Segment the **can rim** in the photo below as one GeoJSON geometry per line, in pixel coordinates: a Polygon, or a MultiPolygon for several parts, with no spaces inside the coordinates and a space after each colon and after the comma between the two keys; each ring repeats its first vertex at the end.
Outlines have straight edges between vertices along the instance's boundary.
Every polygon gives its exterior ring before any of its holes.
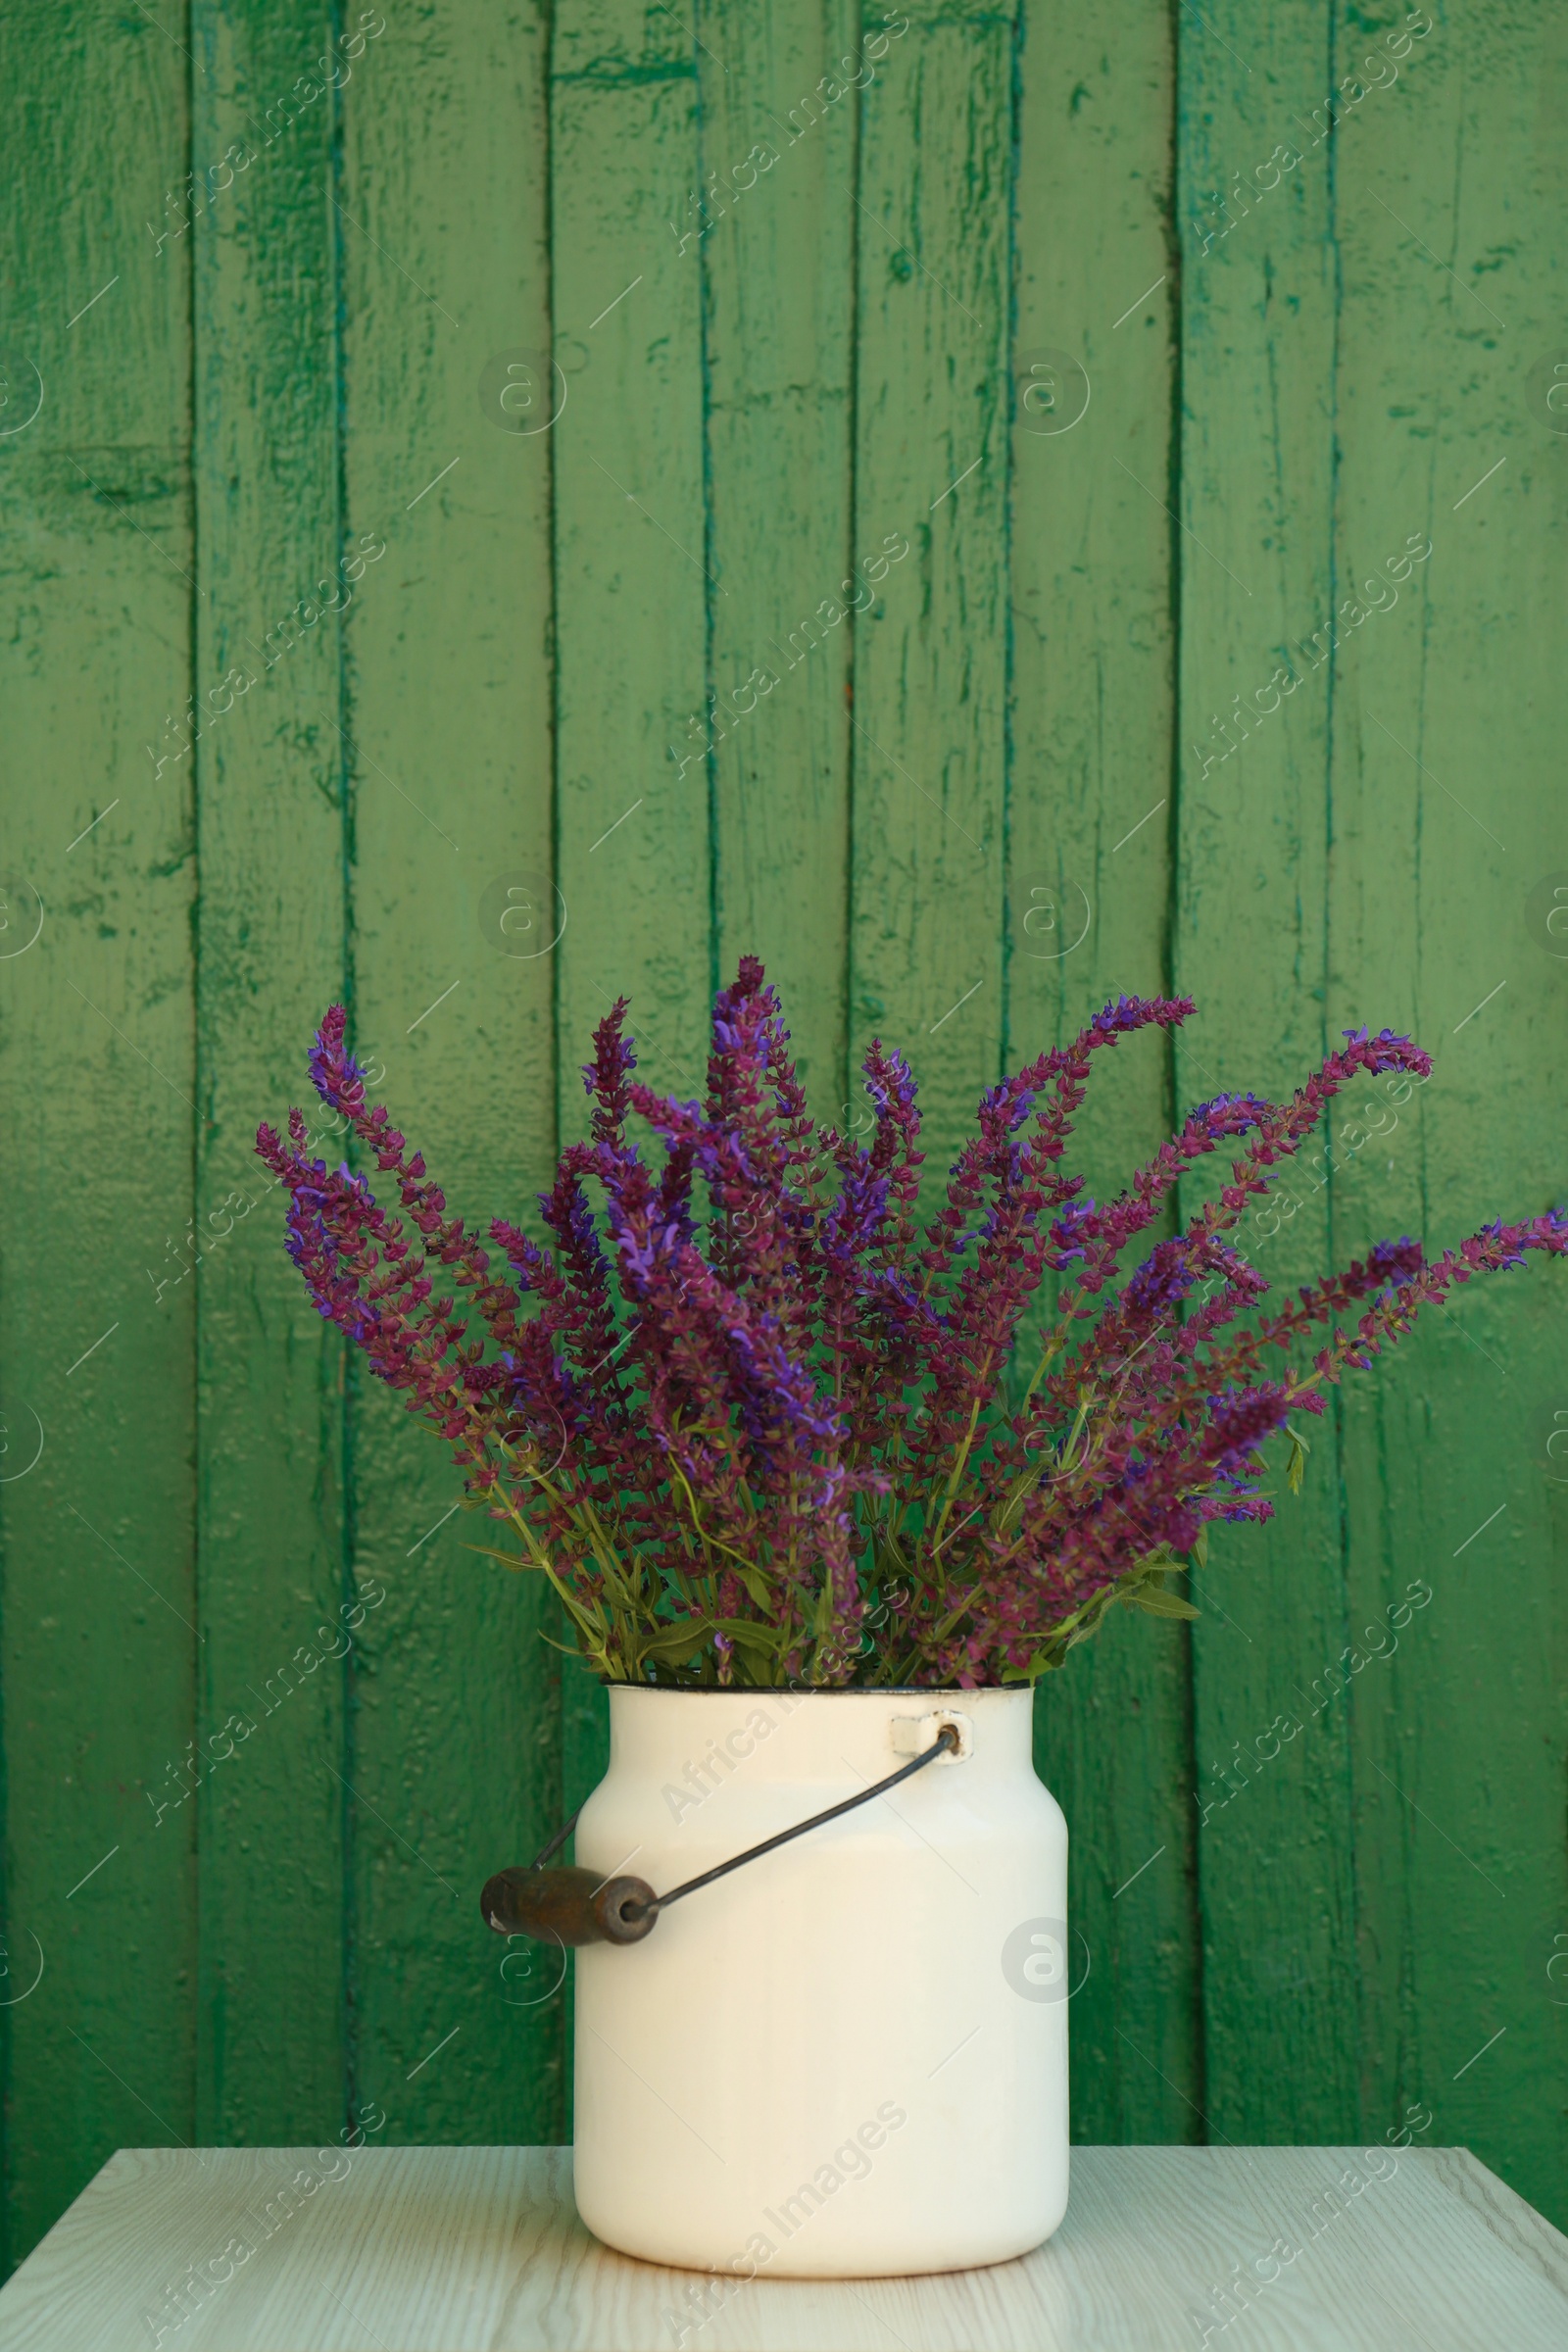
{"type": "Polygon", "coordinates": [[[992,1684],[975,1687],[948,1686],[889,1686],[835,1688],[803,1687],[794,1685],[763,1686],[671,1685],[635,1682],[602,1675],[597,1678],[602,1688],[612,1690],[627,1690],[671,1696],[750,1697],[759,1700],[787,1695],[798,1698],[852,1698],[897,1697],[934,1699],[971,1699],[994,1693],[1032,1693],[1034,1686],[1027,1683],[992,1684]]]}

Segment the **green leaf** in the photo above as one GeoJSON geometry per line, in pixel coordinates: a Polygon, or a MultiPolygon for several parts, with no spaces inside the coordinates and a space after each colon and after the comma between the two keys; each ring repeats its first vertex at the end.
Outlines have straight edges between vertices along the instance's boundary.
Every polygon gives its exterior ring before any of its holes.
{"type": "Polygon", "coordinates": [[[736,1643],[759,1651],[764,1655],[778,1655],[784,1646],[784,1636],[781,1630],[753,1620],[712,1620],[712,1630],[723,1634],[736,1643]]]}
{"type": "Polygon", "coordinates": [[[1286,1481],[1289,1489],[1294,1494],[1301,1492],[1306,1460],[1311,1448],[1307,1442],[1292,1425],[1286,1424],[1286,1433],[1291,1449],[1286,1468],[1286,1481]]]}
{"type": "Polygon", "coordinates": [[[679,1665],[704,1647],[708,1639],[709,1628],[701,1622],[690,1622],[639,1643],[639,1662],[652,1661],[658,1664],[679,1665]]]}
{"type": "Polygon", "coordinates": [[[1199,1609],[1161,1586],[1151,1584],[1133,1589],[1124,1596],[1128,1605],[1135,1606],[1158,1617],[1192,1620],[1201,1616],[1199,1609]]]}
{"type": "Polygon", "coordinates": [[[690,1618],[672,1626],[663,1627],[639,1644],[639,1660],[677,1667],[705,1648],[715,1633],[722,1633],[738,1646],[766,1660],[778,1656],[785,1638],[778,1629],[749,1620],[690,1618]]]}
{"type": "Polygon", "coordinates": [[[537,1564],[525,1555],[508,1554],[488,1545],[465,1544],[464,1548],[478,1556],[489,1557],[514,1571],[524,1571],[535,1568],[537,1564]]]}
{"type": "Polygon", "coordinates": [[[753,1602],[761,1609],[770,1610],[776,1605],[776,1595],[765,1573],[756,1567],[732,1558],[731,1564],[753,1602]]]}

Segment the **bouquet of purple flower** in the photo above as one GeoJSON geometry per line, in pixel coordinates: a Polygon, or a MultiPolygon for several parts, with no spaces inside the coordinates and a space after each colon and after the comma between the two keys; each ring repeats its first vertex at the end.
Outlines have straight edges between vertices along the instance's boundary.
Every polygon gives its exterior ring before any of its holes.
{"type": "Polygon", "coordinates": [[[919,1116],[907,1063],[874,1041],[862,1067],[875,1121],[868,1146],[813,1123],[798,1082],[774,993],[750,956],[715,1002],[705,1102],[681,1103],[636,1083],[622,999],[597,1029],[589,1140],[565,1150],[540,1208],[552,1247],[495,1219],[501,1273],[366,1090],[337,1006],[326,1013],[309,1065],[318,1090],[396,1187],[403,1215],[384,1210],[365,1175],[308,1157],[304,1116],[291,1110],[287,1141],[264,1124],[257,1150],[288,1190],[287,1246],[318,1308],[453,1446],[473,1503],[510,1527],[521,1550],[492,1554],[551,1581],[586,1658],[616,1683],[971,1687],[1036,1679],[1120,1601],[1170,1617],[1195,1614],[1164,1580],[1203,1548],[1209,1520],[1270,1517],[1259,1447],[1284,1429],[1297,1486],[1304,1446],[1287,1416],[1323,1410],[1323,1389],[1409,1328],[1419,1306],[1479,1272],[1521,1263],[1526,1249],[1568,1252],[1568,1215],[1491,1225],[1434,1260],[1403,1238],[1263,1312],[1267,1284],[1226,1237],[1341,1088],[1361,1072],[1430,1071],[1430,1058],[1406,1038],[1358,1030],[1284,1106],[1231,1095],[1198,1106],[1117,1200],[1098,1205],[1061,1164],[1095,1054],[1135,1030],[1180,1024],[1191,1001],[1121,998],[1076,1037],[985,1094],[935,1218],[918,1226],[919,1116]],[[1193,1163],[1245,1136],[1227,1182],[1183,1231],[1123,1265],[1193,1163]],[[1036,1361],[1011,1369],[1019,1319],[1049,1273],[1058,1287],[1036,1361]],[[662,1144],[653,1168],[627,1130],[634,1113],[662,1144]],[[1309,1365],[1290,1360],[1317,1333],[1309,1365]]]}

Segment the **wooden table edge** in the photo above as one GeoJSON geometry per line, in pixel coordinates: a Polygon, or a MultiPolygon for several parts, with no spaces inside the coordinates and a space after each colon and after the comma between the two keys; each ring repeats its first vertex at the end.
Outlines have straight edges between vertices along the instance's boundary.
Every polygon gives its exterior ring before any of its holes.
{"type": "MultiPolygon", "coordinates": [[[[1566,2306],[1564,2343],[1568,2345],[1568,2237],[1465,2147],[1456,2145],[1407,2150],[1417,2177],[1425,2176],[1443,2197],[1453,2196],[1466,2206],[1505,2255],[1521,2263],[1566,2306]]],[[[312,2142],[295,2147],[123,2147],[112,2153],[0,2289],[0,2333],[3,2329],[13,2284],[36,2290],[38,2272],[76,2258],[73,2240],[93,2228],[96,2198],[127,2165],[193,2167],[199,2158],[307,2157],[312,2142]]],[[[1117,2158],[1169,2153],[1193,2160],[1202,2170],[1204,2158],[1218,2159],[1222,2172],[1231,2160],[1262,2156],[1353,2155],[1355,2146],[1217,2147],[1152,2143],[1075,2145],[1073,2158],[1117,2158]]],[[[484,2152],[479,2148],[421,2145],[366,2151],[377,2155],[473,2156],[484,2152]]],[[[570,2163],[570,2147],[504,2147],[504,2153],[570,2163]]],[[[970,2277],[982,2283],[988,2273],[933,2274],[948,2283],[970,2277]]],[[[595,2252],[616,2262],[626,2259],[589,2236],[595,2252]]],[[[798,2282],[815,2292],[839,2282],[814,2278],[798,2282]]],[[[912,2274],[907,2282],[919,2284],[925,2275],[912,2274]]]]}
{"type": "Polygon", "coordinates": [[[1527,2260],[1548,2283],[1568,2299],[1568,2237],[1463,2145],[1452,2145],[1424,2151],[1446,2186],[1462,2200],[1499,2241],[1522,2259],[1527,2260]]]}

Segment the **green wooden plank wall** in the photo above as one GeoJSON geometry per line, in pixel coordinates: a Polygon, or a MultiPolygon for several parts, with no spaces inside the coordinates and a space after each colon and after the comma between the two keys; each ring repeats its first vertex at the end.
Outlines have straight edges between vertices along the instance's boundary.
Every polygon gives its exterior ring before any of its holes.
{"type": "MultiPolygon", "coordinates": [[[[539,1644],[536,1600],[463,1548],[447,1469],[305,1310],[248,1138],[300,1089],[312,1020],[340,993],[400,1114],[474,1216],[524,1204],[584,1111],[575,1073],[592,1022],[625,990],[653,1077],[694,1091],[713,982],[754,948],[781,981],[814,1098],[855,1117],[855,1058],[875,1027],[912,1050],[941,1166],[981,1086],[1118,991],[1179,983],[1201,1006],[1174,1058],[1129,1051],[1085,1130],[1095,1187],[1113,1181],[1182,1104],[1227,1087],[1280,1090],[1355,1021],[1408,1026],[1437,1052],[1433,1082],[1349,1102],[1254,1250],[1284,1283],[1393,1230],[1448,1238],[1496,1208],[1539,1210],[1563,1190],[1563,962],[1545,920],[1567,859],[1553,639],[1567,439],[1547,397],[1559,352],[1568,24],[1530,6],[1028,0],[721,0],[323,6],[317,0],[21,1],[0,24],[14,177],[0,314],[4,770],[0,989],[6,1222],[0,1244],[4,2260],[15,2264],[116,2144],[381,2133],[389,2140],[555,2138],[567,2132],[567,1992],[491,1946],[472,1894],[592,1784],[604,1743],[601,1693],[539,1644]]],[[[1540,1270],[1460,1298],[1322,1425],[1301,1500],[1213,1548],[1193,1631],[1117,1623],[1038,1702],[1040,1757],[1075,1837],[1074,2132],[1082,2139],[1338,2140],[1397,2126],[1411,2104],[1568,2222],[1566,1783],[1562,1282],[1540,1270]]]]}

